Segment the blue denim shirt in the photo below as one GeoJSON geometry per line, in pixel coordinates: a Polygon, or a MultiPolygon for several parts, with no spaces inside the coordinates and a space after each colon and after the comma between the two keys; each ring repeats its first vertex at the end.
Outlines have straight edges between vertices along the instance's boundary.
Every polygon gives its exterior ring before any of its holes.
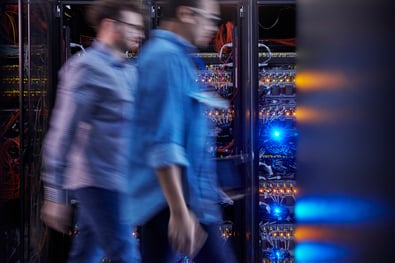
{"type": "Polygon", "coordinates": [[[110,190],[126,191],[126,177],[128,169],[129,157],[130,132],[133,97],[133,90],[137,84],[137,73],[135,67],[128,61],[115,57],[107,47],[96,40],[83,56],[73,56],[62,68],[59,72],[59,83],[57,92],[56,103],[51,116],[50,126],[43,145],[43,163],[42,180],[44,181],[45,193],[48,199],[56,201],[63,201],[64,197],[59,190],[63,189],[74,189],[93,186],[110,190]]]}
{"type": "Polygon", "coordinates": [[[156,168],[172,164],[180,165],[183,169],[183,189],[187,203],[200,221],[205,223],[214,222],[220,220],[219,200],[215,164],[210,157],[207,147],[210,143],[208,118],[204,114],[206,105],[202,103],[196,79],[198,75],[190,53],[196,52],[195,47],[171,32],[162,30],[153,30],[152,35],[138,55],[137,64],[140,83],[136,91],[136,99],[135,108],[132,120],[133,125],[131,150],[132,150],[130,178],[129,184],[131,217],[132,224],[139,225],[168,205],[166,201],[155,172],[156,168]]]}

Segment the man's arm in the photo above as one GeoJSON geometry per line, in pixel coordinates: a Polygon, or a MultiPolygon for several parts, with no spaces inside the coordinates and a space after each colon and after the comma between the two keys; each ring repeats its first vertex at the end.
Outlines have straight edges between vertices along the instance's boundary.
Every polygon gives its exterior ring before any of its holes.
{"type": "Polygon", "coordinates": [[[168,233],[170,242],[175,250],[185,254],[193,258],[203,246],[207,238],[207,235],[195,217],[192,212],[190,212],[185,202],[182,186],[181,173],[181,167],[174,165],[163,167],[156,169],[156,173],[160,184],[169,206],[170,214],[168,233]]]}
{"type": "Polygon", "coordinates": [[[44,198],[41,210],[41,218],[46,225],[62,233],[67,233],[71,227],[73,216],[73,210],[69,202],[68,192],[63,189],[64,174],[67,164],[68,156],[75,136],[78,123],[86,117],[90,110],[91,101],[95,100],[93,90],[90,85],[91,71],[88,67],[70,67],[66,64],[61,71],[56,102],[51,116],[50,127],[43,143],[43,161],[41,178],[43,182],[44,192],[44,198]]]}

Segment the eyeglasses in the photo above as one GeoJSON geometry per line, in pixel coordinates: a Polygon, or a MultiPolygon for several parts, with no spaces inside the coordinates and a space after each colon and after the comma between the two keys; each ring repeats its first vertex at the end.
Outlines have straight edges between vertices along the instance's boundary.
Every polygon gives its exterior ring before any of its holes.
{"type": "Polygon", "coordinates": [[[127,26],[132,28],[140,32],[144,31],[144,26],[136,24],[129,23],[121,20],[115,19],[111,19],[122,24],[128,25],[127,26]]]}
{"type": "Polygon", "coordinates": [[[217,24],[221,19],[221,18],[208,12],[208,11],[198,8],[193,7],[189,7],[190,10],[195,13],[205,18],[210,20],[213,24],[217,24]]]}

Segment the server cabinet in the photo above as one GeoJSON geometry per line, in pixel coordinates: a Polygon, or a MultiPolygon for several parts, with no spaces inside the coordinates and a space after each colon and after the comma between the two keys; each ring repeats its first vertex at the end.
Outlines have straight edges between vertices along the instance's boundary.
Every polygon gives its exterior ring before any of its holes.
{"type": "Polygon", "coordinates": [[[295,125],[296,95],[295,91],[296,27],[296,1],[242,1],[241,25],[240,38],[245,41],[240,41],[240,78],[241,94],[239,110],[239,123],[241,130],[239,139],[242,150],[254,158],[243,168],[243,175],[245,182],[245,192],[244,209],[245,217],[244,262],[294,262],[293,250],[294,244],[294,232],[295,224],[294,211],[296,187],[296,176],[295,155],[297,139],[297,132],[295,125]]]}
{"type": "Polygon", "coordinates": [[[258,84],[256,88],[258,121],[256,122],[257,130],[257,152],[258,166],[256,174],[258,185],[258,211],[257,216],[259,247],[259,258],[257,262],[270,263],[278,262],[285,263],[295,262],[294,254],[295,242],[294,238],[295,228],[295,215],[294,211],[296,199],[296,153],[298,134],[295,118],[297,103],[295,79],[296,73],[295,61],[296,57],[296,7],[294,2],[258,2],[258,32],[259,36],[258,43],[258,84]]]}
{"type": "Polygon", "coordinates": [[[54,32],[50,2],[40,1],[19,1],[7,0],[0,3],[0,18],[1,22],[0,33],[0,59],[1,63],[0,68],[1,75],[0,88],[0,123],[1,127],[0,132],[0,227],[0,262],[40,262],[41,258],[40,253],[45,250],[43,240],[45,229],[41,223],[39,216],[39,211],[41,199],[40,175],[40,156],[42,139],[46,129],[48,116],[49,100],[53,83],[53,78],[51,54],[53,46],[49,35],[54,32]]]}

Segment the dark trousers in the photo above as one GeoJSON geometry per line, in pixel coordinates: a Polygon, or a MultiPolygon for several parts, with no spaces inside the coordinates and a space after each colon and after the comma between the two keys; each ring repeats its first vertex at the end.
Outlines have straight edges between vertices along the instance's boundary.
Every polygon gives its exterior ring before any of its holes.
{"type": "MultiPolygon", "coordinates": [[[[172,249],[168,240],[169,209],[163,210],[141,227],[141,239],[142,263],[167,263],[188,262],[190,261],[182,261],[182,258],[172,249]]],[[[203,227],[208,234],[208,239],[199,253],[193,260],[194,263],[235,263],[237,262],[229,243],[220,237],[219,226],[215,224],[211,225],[203,225],[203,227]]]]}
{"type": "Polygon", "coordinates": [[[133,226],[121,223],[119,215],[119,203],[120,194],[116,192],[94,187],[88,187],[73,191],[73,197],[77,200],[76,223],[76,234],[72,240],[72,246],[68,260],[69,263],[98,263],[105,257],[113,263],[130,263],[139,262],[140,257],[138,246],[138,241],[131,235],[133,226]]]}

